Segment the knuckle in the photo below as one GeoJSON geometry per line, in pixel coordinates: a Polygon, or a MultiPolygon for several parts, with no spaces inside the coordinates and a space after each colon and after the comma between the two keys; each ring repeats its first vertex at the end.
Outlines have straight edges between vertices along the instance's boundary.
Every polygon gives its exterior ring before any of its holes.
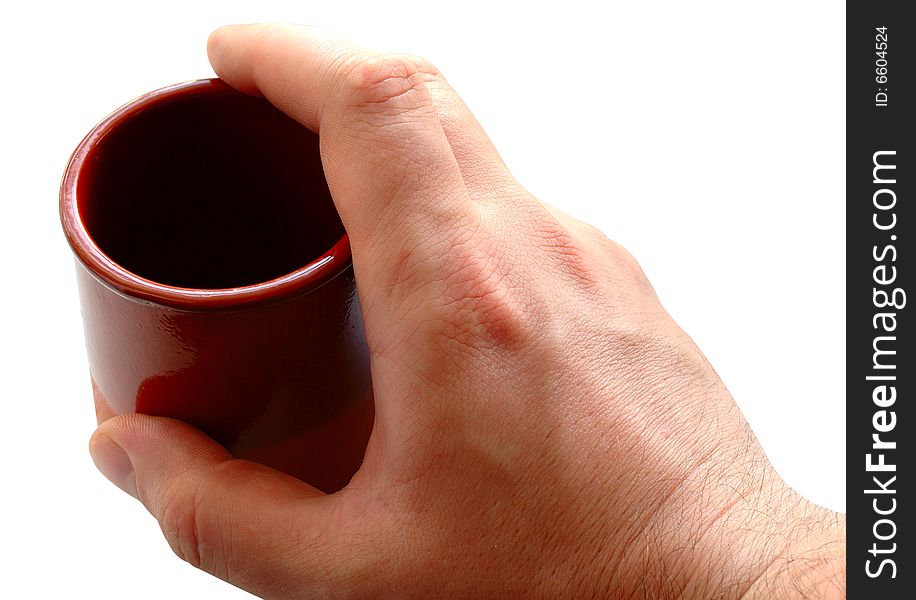
{"type": "Polygon", "coordinates": [[[239,545],[242,540],[250,539],[258,530],[246,526],[234,516],[237,509],[230,498],[214,497],[212,489],[205,492],[204,484],[189,480],[187,476],[181,475],[174,478],[164,487],[159,496],[157,516],[163,534],[174,553],[181,559],[195,567],[227,581],[232,580],[244,573],[245,548],[239,545]]]}
{"type": "Polygon", "coordinates": [[[623,246],[616,242],[605,238],[603,245],[604,252],[612,261],[615,266],[625,271],[642,275],[642,268],[634,255],[623,246]]]}
{"type": "Polygon", "coordinates": [[[588,223],[570,218],[564,224],[546,213],[537,212],[532,221],[535,234],[541,241],[544,248],[568,262],[571,266],[592,267],[598,264],[604,267],[602,271],[622,274],[632,279],[646,279],[641,266],[632,254],[620,244],[610,239],[598,228],[588,223]]]}
{"type": "Polygon", "coordinates": [[[594,257],[588,252],[586,247],[567,227],[545,211],[539,209],[529,221],[529,229],[535,241],[536,246],[560,275],[578,285],[593,289],[597,288],[599,280],[597,276],[599,271],[594,264],[594,257]]]}
{"type": "Polygon", "coordinates": [[[400,112],[433,106],[427,87],[429,82],[439,77],[439,73],[428,61],[411,55],[401,54],[389,54],[373,55],[355,54],[342,61],[338,66],[338,75],[344,100],[348,105],[362,109],[383,112],[400,112]]]}
{"type": "Polygon", "coordinates": [[[640,264],[633,254],[621,245],[605,237],[604,250],[604,255],[608,261],[610,270],[630,283],[644,295],[654,297],[655,293],[640,264]]]}
{"type": "Polygon", "coordinates": [[[592,225],[577,221],[571,232],[557,222],[556,226],[564,230],[551,233],[549,228],[545,237],[550,240],[553,253],[563,259],[568,269],[580,283],[585,283],[598,289],[607,291],[608,287],[615,288],[614,295],[621,291],[621,286],[636,298],[654,298],[655,293],[638,260],[622,245],[610,239],[600,230],[592,225]]]}
{"type": "Polygon", "coordinates": [[[601,247],[605,247],[614,243],[601,230],[592,224],[580,221],[575,222],[579,227],[583,237],[601,247]]]}
{"type": "Polygon", "coordinates": [[[526,344],[539,326],[542,312],[534,290],[520,281],[517,271],[487,237],[480,227],[468,227],[456,235],[440,236],[438,240],[421,246],[405,247],[402,252],[392,255],[377,287],[390,305],[397,306],[397,317],[425,340],[424,346],[448,350],[516,349],[526,344]]]}
{"type": "Polygon", "coordinates": [[[214,502],[226,504],[222,498],[207,497],[202,484],[180,474],[165,485],[159,496],[157,516],[162,531],[170,547],[179,558],[195,567],[225,580],[231,580],[242,572],[240,566],[240,549],[235,542],[236,537],[245,538],[251,531],[232,531],[231,525],[238,521],[232,517],[233,509],[232,505],[214,506],[214,502]]]}
{"type": "Polygon", "coordinates": [[[538,321],[538,311],[530,290],[524,286],[515,284],[506,267],[495,254],[459,245],[451,253],[450,267],[442,277],[442,291],[433,324],[436,335],[462,347],[478,350],[499,348],[510,350],[522,347],[528,343],[534,334],[538,321]]]}
{"type": "Polygon", "coordinates": [[[422,56],[406,53],[397,54],[395,59],[403,61],[408,64],[413,68],[415,76],[426,84],[437,82],[444,81],[442,74],[431,62],[422,56]]]}
{"type": "Polygon", "coordinates": [[[205,555],[201,537],[200,524],[201,502],[199,488],[195,485],[188,487],[186,482],[176,480],[167,485],[163,491],[160,499],[159,522],[165,538],[176,555],[196,568],[204,568],[205,555]]]}
{"type": "Polygon", "coordinates": [[[475,280],[471,279],[458,285],[465,291],[446,299],[442,309],[449,311],[449,318],[439,319],[438,333],[443,337],[464,347],[477,349],[486,348],[512,348],[521,346],[528,337],[528,323],[526,311],[512,296],[509,288],[494,280],[482,278],[475,280]]]}

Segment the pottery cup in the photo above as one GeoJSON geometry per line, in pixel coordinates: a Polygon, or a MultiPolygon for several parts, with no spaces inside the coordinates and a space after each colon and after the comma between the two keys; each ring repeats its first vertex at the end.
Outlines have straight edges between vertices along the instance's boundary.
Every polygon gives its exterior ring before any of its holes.
{"type": "Polygon", "coordinates": [[[237,92],[219,80],[200,80],[160,89],[128,103],[98,124],[79,145],[66,168],[59,199],[63,228],[74,253],[92,385],[99,420],[133,412],[177,418],[194,425],[224,445],[234,456],[257,461],[287,472],[327,492],[342,488],[360,465],[373,422],[373,405],[367,348],[354,283],[349,245],[323,175],[317,136],[261,99],[237,92]]]}

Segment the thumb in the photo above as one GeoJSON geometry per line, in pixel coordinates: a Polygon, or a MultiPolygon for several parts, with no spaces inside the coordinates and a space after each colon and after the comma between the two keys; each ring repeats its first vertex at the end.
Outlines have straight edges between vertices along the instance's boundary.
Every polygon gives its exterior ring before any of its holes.
{"type": "Polygon", "coordinates": [[[196,567],[260,596],[280,594],[283,590],[300,589],[306,583],[313,593],[320,582],[318,577],[309,573],[309,564],[327,563],[323,525],[329,520],[322,516],[331,500],[328,496],[292,477],[259,464],[233,458],[224,448],[195,428],[179,420],[135,414],[113,418],[101,424],[90,440],[89,449],[96,466],[112,482],[141,501],[157,520],[170,546],[179,557],[196,567]]]}

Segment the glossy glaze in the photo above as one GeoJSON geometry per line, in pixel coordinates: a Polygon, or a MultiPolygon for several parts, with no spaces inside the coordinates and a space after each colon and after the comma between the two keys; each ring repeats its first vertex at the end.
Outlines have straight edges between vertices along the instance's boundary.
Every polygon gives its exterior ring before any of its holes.
{"type": "Polygon", "coordinates": [[[61,214],[65,232],[77,258],[77,274],[94,392],[101,417],[134,412],[177,417],[200,427],[236,455],[280,468],[328,492],[341,488],[359,466],[372,425],[373,409],[368,358],[347,243],[324,181],[315,136],[261,100],[239,94],[220,81],[206,80],[168,87],[135,100],[104,120],[84,139],[70,160],[61,190],[61,214]]]}

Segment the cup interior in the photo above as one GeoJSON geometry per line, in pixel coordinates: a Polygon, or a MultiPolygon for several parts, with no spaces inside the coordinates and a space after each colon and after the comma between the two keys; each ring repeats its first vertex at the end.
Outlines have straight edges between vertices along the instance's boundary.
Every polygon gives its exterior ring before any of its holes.
{"type": "Polygon", "coordinates": [[[269,281],[301,269],[326,252],[345,235],[323,174],[318,136],[262,99],[242,94],[225,86],[195,89],[143,103],[113,121],[82,162],[76,198],[81,222],[98,248],[123,269],[157,283],[184,288],[207,289],[237,288],[269,281]]]}

